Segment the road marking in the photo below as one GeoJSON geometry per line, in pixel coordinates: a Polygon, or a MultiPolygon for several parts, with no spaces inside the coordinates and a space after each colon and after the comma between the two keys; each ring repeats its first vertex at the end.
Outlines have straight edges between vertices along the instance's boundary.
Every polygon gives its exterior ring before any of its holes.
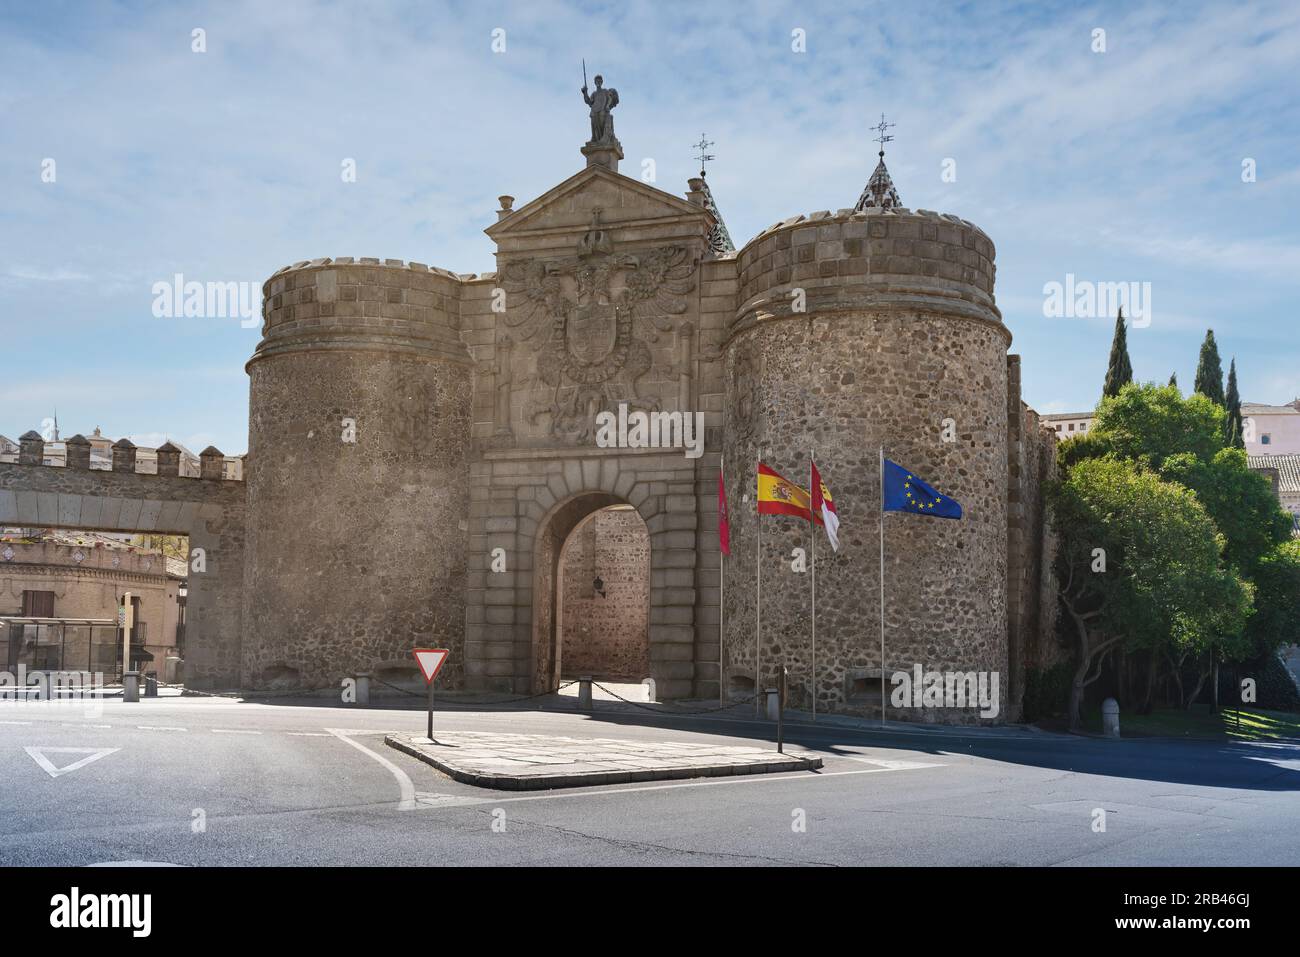
{"type": "Polygon", "coordinates": [[[873,765],[883,770],[910,770],[946,766],[942,764],[910,761],[895,759],[884,759],[870,758],[848,754],[839,754],[840,758],[873,765]]]}
{"type": "Polygon", "coordinates": [[[214,733],[239,734],[254,735],[261,735],[263,732],[255,730],[220,729],[219,729],[215,728],[210,730],[214,733]]]}
{"type": "Polygon", "coordinates": [[[328,737],[332,737],[333,735],[323,732],[287,732],[288,735],[293,736],[307,736],[328,737]]]}
{"type": "Polygon", "coordinates": [[[103,724],[77,723],[65,723],[61,726],[66,727],[100,729],[108,729],[112,727],[111,725],[103,724]]]}
{"type": "Polygon", "coordinates": [[[6,720],[0,721],[0,725],[20,726],[29,726],[34,722],[26,721],[15,721],[6,720]]]}
{"type": "Polygon", "coordinates": [[[120,750],[116,748],[35,747],[23,748],[50,777],[55,778],[82,768],[99,759],[120,750]],[[49,758],[47,754],[80,754],[85,756],[61,768],[55,766],[49,758]]]}
{"type": "Polygon", "coordinates": [[[183,727],[169,726],[137,726],[138,730],[162,731],[179,732],[186,732],[189,730],[183,727]]]}
{"type": "Polygon", "coordinates": [[[415,790],[413,782],[399,767],[383,755],[368,748],[354,740],[341,730],[328,728],[324,730],[371,757],[389,770],[398,781],[400,796],[399,810],[413,810],[419,807],[415,799],[415,790]]]}

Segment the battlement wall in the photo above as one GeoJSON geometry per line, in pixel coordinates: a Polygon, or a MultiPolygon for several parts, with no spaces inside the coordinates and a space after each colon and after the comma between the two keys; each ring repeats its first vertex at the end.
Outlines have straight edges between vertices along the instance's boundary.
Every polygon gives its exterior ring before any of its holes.
{"type": "Polygon", "coordinates": [[[460,338],[460,303],[463,283],[478,277],[460,275],[421,263],[365,258],[338,257],[302,261],[277,271],[263,286],[263,338],[249,363],[249,367],[267,356],[288,351],[377,350],[470,362],[460,338]]]}
{"type": "Polygon", "coordinates": [[[804,289],[808,312],[849,311],[868,303],[874,308],[915,308],[989,322],[1003,330],[1009,346],[1010,339],[994,301],[995,245],[978,226],[956,216],[925,211],[869,209],[858,213],[845,208],[834,214],[824,210],[778,222],[750,241],[738,254],[740,289],[733,333],[759,319],[793,315],[792,288],[804,289]]]}

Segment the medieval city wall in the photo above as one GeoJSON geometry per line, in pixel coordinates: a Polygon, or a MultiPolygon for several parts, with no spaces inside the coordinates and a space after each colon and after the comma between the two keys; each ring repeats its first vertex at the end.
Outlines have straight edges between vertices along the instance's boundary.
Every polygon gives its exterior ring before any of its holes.
{"type": "MultiPolygon", "coordinates": [[[[823,536],[817,543],[817,708],[874,710],[879,707],[879,450],[963,504],[961,522],[893,514],[886,517],[886,674],[920,664],[927,670],[1007,672],[1007,403],[1006,352],[1010,337],[993,302],[993,245],[977,227],[951,216],[871,209],[863,213],[819,213],[782,223],[751,241],[739,254],[740,302],[727,344],[727,427],[724,441],[732,519],[732,558],[727,567],[727,673],[735,692],[773,685],[781,661],[789,668],[793,703],[810,707],[813,664],[810,575],[790,570],[793,548],[813,549],[808,523],[786,518],[762,518],[762,559],[756,559],[758,519],[754,505],[754,470],[759,457],[793,482],[808,486],[808,454],[813,451],[842,516],[841,552],[833,556],[823,536]],[[762,640],[755,646],[757,561],[762,563],[762,640]],[[796,311],[797,289],[806,297],[806,312],[796,311]],[[944,441],[945,419],[952,419],[953,441],[944,441]]],[[[972,721],[972,714],[892,710],[890,716],[923,721],[972,721]]]]}
{"type": "MultiPolygon", "coordinates": [[[[0,464],[0,524],[188,536],[191,549],[203,549],[203,572],[191,567],[188,580],[185,682],[192,687],[206,689],[240,688],[241,623],[241,594],[244,577],[246,514],[246,483],[215,478],[192,478],[169,474],[136,474],[132,455],[115,461],[122,469],[111,471],[74,467],[55,468],[36,464],[0,464]]],[[[35,463],[41,460],[38,440],[24,443],[24,457],[35,463]]],[[[219,454],[209,465],[219,473],[219,454]]]]}
{"type": "Polygon", "coordinates": [[[459,336],[459,277],[412,262],[343,259],[310,261],[279,271],[264,285],[264,336],[250,362],[250,439],[247,471],[249,532],[244,592],[246,631],[243,653],[244,685],[253,688],[337,686],[342,678],[360,672],[410,672],[412,646],[451,648],[444,680],[455,687],[462,676],[471,362],[459,336]]]}

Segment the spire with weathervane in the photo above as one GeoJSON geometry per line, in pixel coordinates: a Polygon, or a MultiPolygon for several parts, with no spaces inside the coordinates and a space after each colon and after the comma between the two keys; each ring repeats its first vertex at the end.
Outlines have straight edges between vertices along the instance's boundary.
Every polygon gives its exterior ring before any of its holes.
{"type": "Polygon", "coordinates": [[[886,122],[882,112],[880,124],[872,128],[878,130],[878,136],[874,139],[880,144],[879,161],[855,207],[855,211],[862,211],[870,207],[878,207],[884,209],[891,209],[903,206],[884,161],[884,144],[893,140],[893,136],[887,135],[886,130],[896,124],[886,122]]]}
{"type": "Polygon", "coordinates": [[[714,216],[714,224],[707,238],[709,247],[715,256],[735,251],[735,247],[707,183],[705,168],[706,162],[717,158],[706,151],[714,144],[702,134],[700,142],[692,145],[700,151],[696,157],[701,163],[700,180],[700,190],[703,194],[703,206],[714,216]]]}

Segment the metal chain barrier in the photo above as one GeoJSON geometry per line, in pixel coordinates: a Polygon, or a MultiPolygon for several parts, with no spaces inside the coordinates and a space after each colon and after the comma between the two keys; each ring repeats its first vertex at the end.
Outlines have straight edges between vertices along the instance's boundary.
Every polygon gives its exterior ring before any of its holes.
{"type": "MultiPolygon", "coordinates": [[[[464,702],[468,704],[500,704],[531,700],[548,696],[558,693],[558,691],[577,683],[576,679],[561,683],[555,691],[545,691],[531,695],[515,696],[510,696],[487,701],[481,700],[464,702]]],[[[422,699],[426,697],[426,693],[411,691],[389,683],[381,679],[371,677],[372,681],[406,695],[422,699]]],[[[459,703],[454,700],[450,702],[443,698],[443,703],[459,703]]]]}

